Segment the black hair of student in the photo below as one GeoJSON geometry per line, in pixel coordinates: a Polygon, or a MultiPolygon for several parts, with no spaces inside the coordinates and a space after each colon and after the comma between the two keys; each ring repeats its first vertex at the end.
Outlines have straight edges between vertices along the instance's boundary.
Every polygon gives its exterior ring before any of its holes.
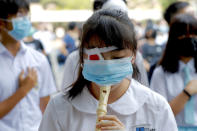
{"type": "Polygon", "coordinates": [[[157,35],[157,30],[153,28],[148,28],[150,29],[146,29],[145,36],[146,39],[152,38],[155,39],[157,35]]]}
{"type": "Polygon", "coordinates": [[[106,0],[94,0],[93,5],[93,11],[97,11],[97,10],[101,9],[104,3],[108,1],[106,0]]]}
{"type": "MultiPolygon", "coordinates": [[[[93,5],[93,11],[96,11],[102,8],[102,6],[109,0],[94,0],[93,5]]],[[[126,0],[122,0],[126,3],[127,5],[127,1],[126,0]]]]}
{"type": "MultiPolygon", "coordinates": [[[[86,22],[83,27],[83,31],[81,44],[80,49],[80,60],[79,64],[83,66],[83,58],[84,54],[83,49],[86,48],[91,48],[91,41],[97,40],[100,44],[102,47],[103,43],[106,46],[115,46],[119,48],[117,49],[128,49],[132,50],[133,53],[136,54],[137,48],[137,43],[135,37],[134,27],[127,15],[127,14],[121,11],[117,10],[100,10],[96,12],[95,12],[86,22]]],[[[68,93],[68,98],[73,99],[80,94],[85,86],[89,87],[91,83],[91,82],[85,79],[82,74],[82,67],[80,67],[77,81],[74,83],[68,93]]],[[[134,69],[134,73],[133,75],[137,80],[138,73],[137,66],[133,65],[134,69]]]]}
{"type": "Polygon", "coordinates": [[[179,64],[180,56],[191,57],[193,57],[195,62],[195,68],[197,73],[197,38],[195,38],[197,35],[197,20],[194,16],[187,14],[181,14],[179,15],[178,15],[173,18],[171,23],[170,26],[169,36],[165,51],[164,52],[163,56],[159,64],[160,65],[163,67],[164,71],[168,72],[173,73],[177,72],[179,68],[179,64]]]}
{"type": "Polygon", "coordinates": [[[170,24],[172,17],[177,13],[186,7],[190,5],[189,4],[188,2],[178,1],[179,2],[175,2],[170,5],[169,6],[166,10],[164,14],[164,19],[168,22],[166,23],[170,24]]]}
{"type": "Polygon", "coordinates": [[[75,22],[70,22],[68,25],[68,30],[74,30],[77,25],[77,23],[75,22]]]}
{"type": "Polygon", "coordinates": [[[29,0],[0,0],[0,18],[6,19],[8,16],[9,15],[14,15],[18,13],[16,12],[20,11],[18,10],[22,8],[27,10],[28,12],[29,10],[29,0]]]}

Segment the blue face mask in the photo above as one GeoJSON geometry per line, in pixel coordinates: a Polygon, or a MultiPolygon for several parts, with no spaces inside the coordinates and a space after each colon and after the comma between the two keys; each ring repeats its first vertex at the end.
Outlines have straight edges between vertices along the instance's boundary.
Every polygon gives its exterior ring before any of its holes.
{"type": "Polygon", "coordinates": [[[15,38],[17,40],[21,40],[29,34],[31,27],[31,23],[28,17],[24,16],[26,17],[23,17],[12,19],[13,30],[8,33],[15,38]]]}
{"type": "Polygon", "coordinates": [[[84,60],[84,65],[82,73],[85,79],[89,80],[90,81],[94,82],[99,85],[102,86],[109,86],[114,85],[119,83],[125,78],[129,75],[132,75],[133,71],[133,68],[131,62],[132,58],[130,56],[129,58],[125,58],[112,60],[100,60],[96,61],[92,60],[84,60]]]}

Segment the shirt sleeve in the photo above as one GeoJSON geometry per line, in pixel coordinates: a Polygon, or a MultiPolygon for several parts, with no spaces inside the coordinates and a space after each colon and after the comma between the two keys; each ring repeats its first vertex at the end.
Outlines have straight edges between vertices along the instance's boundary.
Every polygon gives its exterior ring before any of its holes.
{"type": "Polygon", "coordinates": [[[178,131],[178,129],[174,115],[167,101],[163,98],[162,100],[164,101],[160,101],[159,111],[157,117],[158,115],[158,118],[156,122],[157,128],[155,128],[159,131],[168,131],[169,129],[173,131],[178,131]]]}
{"type": "Polygon", "coordinates": [[[167,99],[168,99],[166,83],[165,79],[165,75],[163,70],[161,66],[160,66],[156,68],[153,74],[150,85],[150,88],[161,95],[167,99]]]}
{"type": "Polygon", "coordinates": [[[43,62],[41,64],[41,69],[40,67],[41,71],[40,69],[41,75],[40,90],[39,94],[41,98],[42,97],[45,97],[50,95],[56,92],[57,92],[53,76],[51,70],[51,69],[47,60],[46,57],[44,57],[43,62]]]}
{"type": "Polygon", "coordinates": [[[64,66],[64,71],[63,78],[61,86],[61,89],[63,89],[67,88],[72,85],[74,81],[76,81],[78,75],[79,67],[79,51],[75,51],[69,55],[64,66]]]}
{"type": "Polygon", "coordinates": [[[48,104],[42,119],[39,129],[39,131],[62,131],[60,127],[60,125],[57,119],[55,107],[54,109],[54,103],[52,98],[48,104]]]}

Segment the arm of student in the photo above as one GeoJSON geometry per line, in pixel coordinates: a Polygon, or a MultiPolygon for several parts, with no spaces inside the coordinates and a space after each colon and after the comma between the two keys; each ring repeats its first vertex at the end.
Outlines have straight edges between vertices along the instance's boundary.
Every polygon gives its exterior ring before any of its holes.
{"type": "Polygon", "coordinates": [[[20,87],[14,94],[5,100],[1,102],[0,103],[0,119],[7,115],[16,105],[18,103],[19,103],[22,98],[26,96],[26,94],[20,87]]]}
{"type": "MultiPolygon", "coordinates": [[[[185,94],[183,90],[181,93],[172,100],[169,102],[175,116],[183,110],[185,105],[189,99],[189,97],[186,93],[185,94]]],[[[190,81],[187,85],[185,89],[190,95],[193,95],[197,93],[197,80],[194,80],[190,81]]]]}
{"type": "Polygon", "coordinates": [[[146,70],[148,73],[150,71],[150,67],[151,67],[149,62],[148,61],[144,59],[143,63],[146,70]]]}
{"type": "Polygon", "coordinates": [[[51,69],[47,60],[45,56],[43,56],[42,62],[40,68],[40,82],[38,86],[40,87],[39,91],[40,103],[40,108],[43,113],[45,109],[47,104],[48,104],[49,98],[50,100],[50,95],[52,95],[52,94],[57,92],[53,76],[51,70],[51,69]]]}
{"type": "Polygon", "coordinates": [[[68,56],[68,52],[66,48],[66,43],[63,43],[61,47],[60,48],[60,52],[66,56],[67,54],[68,56]]]}
{"type": "Polygon", "coordinates": [[[40,98],[40,108],[43,114],[44,114],[44,112],[50,99],[50,96],[48,96],[40,98]]]}
{"type": "MultiPolygon", "coordinates": [[[[163,72],[162,67],[157,67],[154,72],[152,78],[151,83],[151,87],[150,85],[151,89],[152,89],[163,96],[168,100],[173,112],[175,116],[184,109],[185,104],[186,104],[189,99],[189,97],[183,92],[182,92],[178,95],[172,100],[169,100],[167,94],[166,90],[167,90],[165,79],[166,79],[165,77],[164,70],[163,72]]],[[[185,89],[192,95],[197,93],[197,80],[193,80],[189,82],[185,89]]]]}
{"type": "Polygon", "coordinates": [[[184,109],[185,104],[186,104],[189,99],[189,97],[183,92],[182,92],[172,100],[169,102],[170,105],[175,116],[184,109]]]}
{"type": "Polygon", "coordinates": [[[28,93],[35,85],[37,81],[37,75],[35,70],[33,69],[28,68],[28,73],[26,77],[24,79],[23,77],[24,71],[21,72],[19,76],[19,89],[11,96],[5,100],[1,102],[0,103],[0,119],[7,115],[17,104],[18,103],[19,103],[21,99],[25,97],[28,93]]]}

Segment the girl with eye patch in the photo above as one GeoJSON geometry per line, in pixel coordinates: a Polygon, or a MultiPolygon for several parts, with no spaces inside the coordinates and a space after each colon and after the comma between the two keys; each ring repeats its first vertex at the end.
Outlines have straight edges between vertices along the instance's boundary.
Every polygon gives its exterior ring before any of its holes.
{"type": "Polygon", "coordinates": [[[151,88],[166,98],[170,104],[173,112],[176,117],[176,121],[180,131],[196,131],[197,129],[197,72],[197,19],[192,16],[188,14],[183,14],[175,16],[171,23],[170,28],[169,37],[163,57],[160,62],[159,65],[154,72],[151,83],[151,88]]]}
{"type": "Polygon", "coordinates": [[[98,128],[102,131],[142,131],[147,130],[166,131],[170,129],[174,131],[177,131],[177,126],[171,109],[167,102],[163,97],[147,88],[136,81],[138,74],[134,64],[137,47],[133,25],[126,14],[119,10],[111,10],[101,10],[94,13],[86,22],[83,27],[82,43],[80,49],[80,68],[78,78],[75,83],[72,84],[70,90],[59,94],[52,99],[48,105],[42,120],[39,131],[93,131],[98,128]],[[107,106],[107,115],[99,117],[99,123],[96,124],[97,115],[96,112],[98,104],[100,87],[104,85],[111,86],[111,89],[107,106]],[[134,76],[135,79],[128,78],[128,76],[134,76]]]}

